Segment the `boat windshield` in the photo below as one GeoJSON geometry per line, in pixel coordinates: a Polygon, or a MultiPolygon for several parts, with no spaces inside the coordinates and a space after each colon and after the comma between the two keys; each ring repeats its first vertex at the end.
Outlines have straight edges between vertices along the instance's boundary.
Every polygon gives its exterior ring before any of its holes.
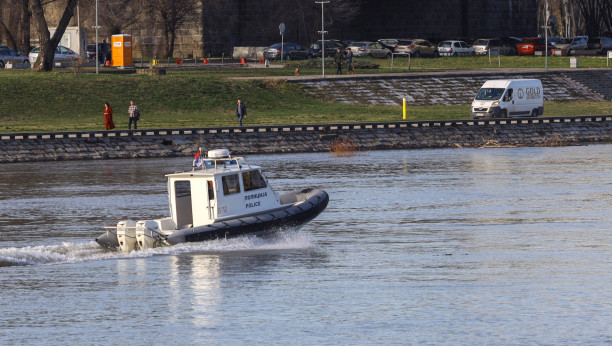
{"type": "Polygon", "coordinates": [[[476,100],[499,100],[501,97],[505,89],[503,88],[481,88],[476,97],[476,100]]]}

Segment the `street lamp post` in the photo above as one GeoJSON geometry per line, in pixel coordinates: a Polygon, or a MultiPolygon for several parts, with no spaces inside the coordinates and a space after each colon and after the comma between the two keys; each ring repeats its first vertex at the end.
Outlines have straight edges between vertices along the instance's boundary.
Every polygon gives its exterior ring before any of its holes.
{"type": "Polygon", "coordinates": [[[547,73],[548,71],[548,23],[549,17],[548,4],[548,0],[546,0],[545,7],[546,5],[545,12],[545,27],[544,25],[545,31],[545,69],[547,73]]]}
{"type": "Polygon", "coordinates": [[[315,3],[320,4],[321,4],[322,13],[321,18],[321,31],[318,32],[321,34],[322,40],[321,38],[322,54],[322,76],[325,77],[325,48],[324,39],[325,33],[327,33],[324,29],[324,4],[329,3],[329,1],[315,1],[315,3]]]}
{"type": "Polygon", "coordinates": [[[98,25],[98,0],[96,0],[95,15],[95,21],[96,25],[94,26],[96,33],[96,51],[95,49],[96,54],[95,58],[96,74],[100,73],[99,72],[99,53],[98,34],[98,29],[100,28],[98,25]]]}

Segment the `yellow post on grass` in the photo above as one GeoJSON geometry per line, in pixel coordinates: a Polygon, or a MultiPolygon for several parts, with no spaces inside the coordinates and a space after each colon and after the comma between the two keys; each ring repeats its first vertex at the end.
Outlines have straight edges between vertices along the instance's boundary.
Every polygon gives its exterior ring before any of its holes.
{"type": "Polygon", "coordinates": [[[406,120],[406,98],[403,98],[403,120],[406,120]]]}

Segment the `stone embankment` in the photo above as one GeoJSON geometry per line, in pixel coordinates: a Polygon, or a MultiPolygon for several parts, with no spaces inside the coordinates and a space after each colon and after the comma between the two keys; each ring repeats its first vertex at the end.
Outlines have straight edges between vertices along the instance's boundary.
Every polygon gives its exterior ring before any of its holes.
{"type": "Polygon", "coordinates": [[[228,148],[233,154],[320,152],[330,151],[338,145],[348,144],[359,151],[373,150],[517,146],[544,146],[577,145],[612,142],[612,115],[606,116],[595,116],[546,118],[473,120],[323,125],[249,127],[166,130],[146,130],[4,135],[0,135],[0,163],[46,161],[165,157],[194,155],[200,145],[205,150],[216,148],[228,148]]]}
{"type": "Polygon", "coordinates": [[[371,105],[383,105],[392,106],[401,105],[404,97],[410,106],[434,105],[459,105],[470,104],[483,83],[487,80],[496,79],[508,79],[529,78],[540,79],[543,85],[545,102],[583,100],[592,100],[597,101],[612,100],[612,69],[597,70],[565,70],[545,72],[539,72],[527,71],[520,73],[510,70],[509,72],[492,70],[488,73],[480,72],[476,74],[463,71],[457,71],[446,73],[433,72],[431,73],[365,76],[361,75],[355,78],[330,78],[326,79],[290,78],[290,82],[300,84],[306,93],[318,98],[340,103],[371,105]]]}
{"type": "MultiPolygon", "coordinates": [[[[200,145],[205,150],[215,148],[227,148],[234,154],[306,152],[324,152],[332,150],[340,143],[357,150],[370,150],[515,146],[542,146],[575,145],[612,142],[612,115],[576,117],[440,121],[319,125],[210,128],[197,129],[137,130],[61,133],[0,134],[0,163],[74,160],[164,157],[193,155],[200,145]]],[[[539,78],[543,82],[546,101],[578,100],[609,100],[612,96],[612,70],[596,70],[592,71],[523,72],[463,73],[429,73],[404,75],[342,76],[327,79],[289,78],[290,82],[301,84],[307,93],[337,102],[383,105],[400,105],[403,97],[407,98],[409,104],[469,104],[483,82],[488,79],[505,78],[539,78]]]]}

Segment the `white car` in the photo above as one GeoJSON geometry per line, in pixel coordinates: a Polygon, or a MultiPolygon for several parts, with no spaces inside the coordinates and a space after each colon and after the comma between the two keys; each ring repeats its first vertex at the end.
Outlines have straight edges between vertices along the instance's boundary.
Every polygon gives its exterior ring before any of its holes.
{"type": "Polygon", "coordinates": [[[438,52],[440,56],[471,56],[475,55],[475,51],[473,47],[471,47],[466,43],[462,41],[443,41],[438,44],[438,52]]]}
{"type": "MultiPolygon", "coordinates": [[[[80,58],[79,54],[66,47],[62,46],[58,46],[55,51],[54,58],[54,62],[70,62],[79,60],[80,58]]],[[[40,51],[40,47],[34,47],[29,54],[29,61],[33,66],[36,61],[40,51]]]]}

